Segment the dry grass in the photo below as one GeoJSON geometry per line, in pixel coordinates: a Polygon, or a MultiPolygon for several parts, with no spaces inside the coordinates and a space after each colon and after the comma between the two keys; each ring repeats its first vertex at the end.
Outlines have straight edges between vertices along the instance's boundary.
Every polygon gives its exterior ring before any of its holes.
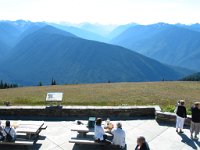
{"type": "Polygon", "coordinates": [[[147,82],[145,83],[123,83],[101,84],[93,84],[71,85],[53,86],[31,87],[20,88],[12,89],[0,90],[0,103],[2,106],[4,101],[10,101],[12,105],[45,105],[45,98],[47,92],[64,92],[64,96],[63,105],[99,105],[97,106],[109,105],[160,105],[163,109],[168,110],[174,109],[175,104],[178,99],[185,99],[188,107],[195,101],[200,101],[200,82],[147,82]]]}

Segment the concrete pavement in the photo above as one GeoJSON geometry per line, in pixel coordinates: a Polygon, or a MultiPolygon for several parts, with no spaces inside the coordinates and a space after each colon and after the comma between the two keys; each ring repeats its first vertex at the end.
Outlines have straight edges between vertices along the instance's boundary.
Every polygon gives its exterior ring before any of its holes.
{"type": "MultiPolygon", "coordinates": [[[[153,119],[133,119],[131,120],[127,120],[121,121],[123,125],[123,128],[126,132],[127,150],[134,150],[136,145],[136,141],[137,137],[141,135],[146,137],[146,139],[150,146],[151,150],[187,150],[200,149],[200,141],[194,141],[190,139],[190,133],[188,129],[184,129],[184,134],[177,134],[174,127],[166,124],[159,124],[153,119]]],[[[48,127],[47,129],[42,131],[39,138],[37,142],[33,147],[9,146],[0,146],[0,150],[26,150],[24,149],[31,150],[99,150],[106,149],[98,146],[77,145],[71,144],[67,141],[72,137],[76,137],[77,133],[69,131],[74,124],[74,121],[45,121],[45,123],[48,127]]],[[[116,123],[116,120],[111,122],[116,123]]]]}

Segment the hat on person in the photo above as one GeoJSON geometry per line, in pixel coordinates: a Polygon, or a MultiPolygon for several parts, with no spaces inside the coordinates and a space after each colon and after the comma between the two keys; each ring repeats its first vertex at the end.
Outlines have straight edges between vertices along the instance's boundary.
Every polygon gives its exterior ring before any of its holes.
{"type": "Polygon", "coordinates": [[[194,103],[195,107],[200,107],[200,102],[196,102],[194,103]]]}
{"type": "Polygon", "coordinates": [[[180,100],[180,104],[183,105],[185,104],[185,100],[180,100]]]}

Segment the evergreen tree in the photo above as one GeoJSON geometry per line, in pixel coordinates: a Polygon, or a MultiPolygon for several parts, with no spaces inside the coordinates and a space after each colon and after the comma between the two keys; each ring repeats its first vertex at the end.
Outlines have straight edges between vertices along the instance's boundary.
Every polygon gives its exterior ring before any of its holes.
{"type": "Polygon", "coordinates": [[[42,86],[42,82],[40,81],[38,84],[38,86],[42,86]]]}
{"type": "Polygon", "coordinates": [[[4,84],[4,88],[3,86],[4,89],[8,88],[8,86],[6,82],[4,84]]]}
{"type": "Polygon", "coordinates": [[[200,73],[196,73],[191,75],[190,75],[180,80],[183,81],[200,81],[200,73]]]}
{"type": "Polygon", "coordinates": [[[55,81],[52,77],[51,85],[56,85],[56,79],[55,81]]]}
{"type": "Polygon", "coordinates": [[[3,81],[1,79],[0,85],[0,89],[4,88],[3,87],[3,81]]]}
{"type": "Polygon", "coordinates": [[[19,86],[16,84],[12,84],[5,82],[4,83],[2,79],[0,82],[0,89],[14,88],[17,88],[19,86]]]}

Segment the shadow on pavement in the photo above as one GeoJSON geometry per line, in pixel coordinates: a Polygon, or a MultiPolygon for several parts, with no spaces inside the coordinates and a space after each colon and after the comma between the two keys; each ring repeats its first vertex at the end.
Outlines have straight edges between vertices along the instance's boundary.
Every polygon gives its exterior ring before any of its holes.
{"type": "Polygon", "coordinates": [[[183,134],[177,134],[182,138],[181,142],[187,144],[189,146],[194,149],[198,149],[197,146],[196,146],[194,141],[190,139],[187,135],[183,134]]]}
{"type": "Polygon", "coordinates": [[[200,149],[200,142],[198,140],[194,140],[194,141],[196,144],[196,146],[197,144],[200,149]]]}
{"type": "MultiPolygon", "coordinates": [[[[114,147],[116,146],[109,145],[105,146],[107,145],[81,145],[75,144],[72,150],[121,150],[123,149],[118,148],[114,147]]],[[[124,148],[123,150],[127,150],[127,145],[126,148],[124,148]]]]}
{"type": "Polygon", "coordinates": [[[33,146],[14,146],[16,145],[5,146],[1,145],[0,148],[2,150],[39,150],[41,146],[41,144],[37,144],[33,146]]]}
{"type": "Polygon", "coordinates": [[[37,141],[40,140],[45,140],[46,138],[46,136],[39,136],[35,142],[34,142],[33,146],[21,146],[23,145],[18,146],[14,145],[0,145],[0,150],[39,150],[41,148],[42,144],[37,144],[37,141]]]}
{"type": "Polygon", "coordinates": [[[107,150],[105,146],[89,145],[81,145],[75,144],[72,150],[107,150]]]}

